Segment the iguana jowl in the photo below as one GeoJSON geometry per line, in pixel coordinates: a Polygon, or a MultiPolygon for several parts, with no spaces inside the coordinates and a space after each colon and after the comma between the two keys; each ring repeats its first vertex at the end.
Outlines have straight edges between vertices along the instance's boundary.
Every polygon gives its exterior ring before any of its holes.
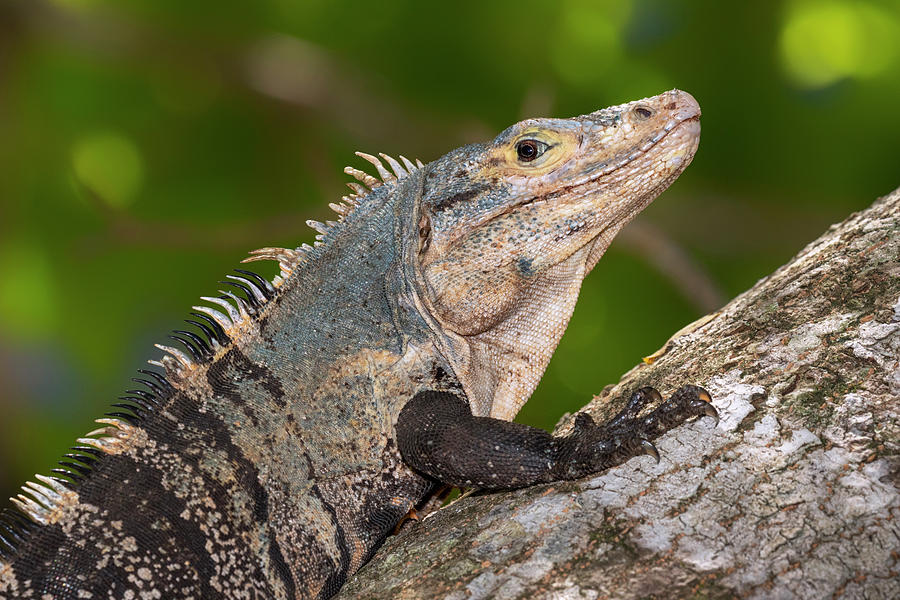
{"type": "Polygon", "coordinates": [[[370,157],[380,179],[350,168],[355,193],[333,207],[342,217],[335,223],[310,223],[321,232],[314,247],[257,250],[250,259],[277,259],[282,273],[272,282],[244,270],[229,278],[235,288],[196,307],[195,330],[177,333],[187,351],[161,346],[166,353],[123,409],[100,421],[103,427],[80,439],[58,474],[27,485],[0,522],[0,598],[326,598],[368,558],[410,509],[426,499],[438,482],[495,490],[583,476],[653,449],[650,439],[693,416],[715,414],[703,389],[686,385],[649,415],[637,417],[642,408],[661,399],[651,388],[640,389],[617,418],[602,427],[582,415],[567,438],[509,422],[534,390],[571,315],[581,283],[621,227],[665,189],[689,163],[698,145],[700,109],[690,94],[675,90],[571,119],[532,119],[513,125],[489,143],[462,147],[427,165],[370,157]]]}

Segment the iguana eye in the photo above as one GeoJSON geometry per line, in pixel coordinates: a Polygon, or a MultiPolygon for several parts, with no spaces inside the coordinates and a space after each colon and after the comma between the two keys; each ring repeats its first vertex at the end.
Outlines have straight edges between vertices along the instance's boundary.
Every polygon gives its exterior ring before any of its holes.
{"type": "Polygon", "coordinates": [[[519,161],[524,162],[531,162],[543,154],[549,146],[548,144],[532,139],[528,139],[517,142],[516,146],[516,150],[519,161]]]}

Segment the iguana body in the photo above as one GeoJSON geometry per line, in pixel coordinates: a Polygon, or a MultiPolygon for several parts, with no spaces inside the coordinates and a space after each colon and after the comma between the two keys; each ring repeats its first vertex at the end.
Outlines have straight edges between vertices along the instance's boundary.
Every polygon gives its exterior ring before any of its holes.
{"type": "Polygon", "coordinates": [[[323,227],[314,248],[256,250],[254,259],[278,259],[282,273],[272,284],[246,272],[232,280],[244,293],[207,300],[217,308],[197,307],[201,334],[181,333],[189,353],[164,347],[163,374],[147,374],[147,390],[131,392],[132,413],[116,413],[83,439],[58,477],[27,485],[0,527],[0,598],[327,598],[360,567],[409,510],[428,497],[437,481],[470,487],[505,488],[581,476],[618,463],[641,452],[663,430],[699,414],[713,414],[701,389],[687,387],[647,419],[634,418],[655,393],[644,389],[616,421],[600,428],[584,416],[577,421],[575,434],[563,439],[509,422],[531,394],[569,320],[581,283],[618,230],[669,185],[691,160],[699,138],[699,107],[690,95],[677,91],[568,120],[528,120],[509,128],[488,144],[463,147],[428,165],[399,164],[385,156],[393,174],[373,158],[382,180],[348,169],[362,182],[337,210],[343,218],[323,227]]]}

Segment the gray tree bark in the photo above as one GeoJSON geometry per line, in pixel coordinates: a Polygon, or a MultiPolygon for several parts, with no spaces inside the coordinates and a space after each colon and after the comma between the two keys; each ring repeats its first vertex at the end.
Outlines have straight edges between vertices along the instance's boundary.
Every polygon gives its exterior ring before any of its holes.
{"type": "MultiPolygon", "coordinates": [[[[651,364],[639,364],[582,409],[601,422],[621,408],[628,391],[654,384],[665,394],[686,381],[707,387],[722,418],[717,426],[705,418],[674,430],[657,441],[661,463],[645,456],[585,480],[465,497],[395,535],[342,591],[339,598],[550,599],[643,598],[900,598],[900,424],[897,417],[900,386],[900,196],[900,189],[831,229],[785,265],[721,309],[675,335],[651,364]]],[[[572,420],[565,417],[556,432],[565,432],[572,420]]]]}

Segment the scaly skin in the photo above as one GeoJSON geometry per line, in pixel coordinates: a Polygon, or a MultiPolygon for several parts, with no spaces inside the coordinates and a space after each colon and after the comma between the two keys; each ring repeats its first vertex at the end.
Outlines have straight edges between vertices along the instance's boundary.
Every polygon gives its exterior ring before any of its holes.
{"type": "MultiPolygon", "coordinates": [[[[132,410],[101,421],[103,428],[81,439],[68,473],[26,487],[8,526],[0,525],[0,598],[312,598],[328,598],[359,568],[409,510],[426,499],[443,471],[414,470],[402,457],[396,421],[412,398],[447,398],[489,427],[511,420],[533,391],[570,318],[580,285],[619,229],[663,191],[691,161],[699,139],[699,107],[690,95],[677,91],[570,119],[532,119],[510,127],[489,143],[462,147],[427,165],[399,164],[385,156],[394,173],[370,156],[382,180],[348,169],[362,184],[336,208],[343,217],[331,226],[312,225],[323,232],[314,248],[256,250],[252,259],[277,259],[283,272],[272,284],[242,273],[237,297],[200,308],[202,335],[183,334],[189,353],[164,347],[164,378],[150,375],[148,390],[132,392],[132,410]]],[[[632,443],[616,460],[635,454],[656,432],[580,423],[582,433],[559,455],[574,464],[514,484],[577,476],[609,465],[593,458],[608,432],[632,443]]],[[[693,409],[661,422],[667,428],[704,411],[693,409]]],[[[451,456],[469,450],[446,445],[451,456]]],[[[415,431],[424,421],[405,420],[415,431]]]]}

